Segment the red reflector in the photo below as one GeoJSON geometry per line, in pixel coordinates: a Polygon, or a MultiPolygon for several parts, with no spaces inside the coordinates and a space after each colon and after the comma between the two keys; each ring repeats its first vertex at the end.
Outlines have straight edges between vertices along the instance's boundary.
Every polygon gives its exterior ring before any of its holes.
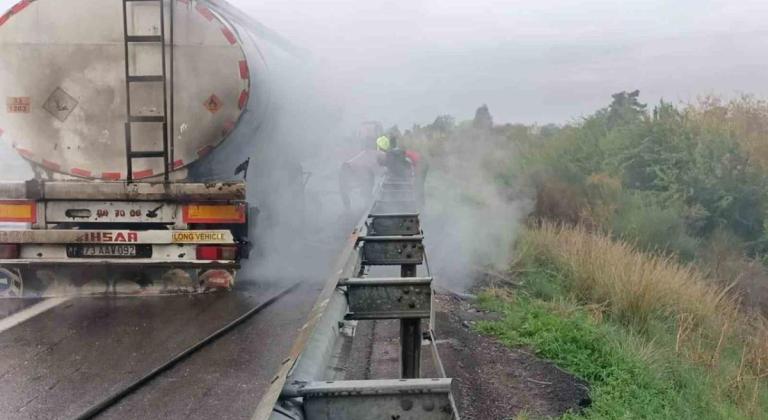
{"type": "Polygon", "coordinates": [[[10,259],[18,259],[20,255],[20,244],[0,244],[0,258],[5,260],[10,259]]]}
{"type": "Polygon", "coordinates": [[[218,260],[235,260],[237,256],[237,246],[198,246],[196,254],[198,260],[207,260],[211,261],[218,260]]]}

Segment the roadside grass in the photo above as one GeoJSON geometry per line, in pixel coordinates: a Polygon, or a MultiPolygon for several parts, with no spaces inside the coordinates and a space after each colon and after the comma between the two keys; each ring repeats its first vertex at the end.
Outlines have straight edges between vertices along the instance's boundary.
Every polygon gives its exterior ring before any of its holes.
{"type": "Polygon", "coordinates": [[[641,252],[629,245],[580,228],[568,228],[545,224],[525,232],[518,244],[519,259],[514,268],[517,272],[518,289],[488,289],[480,299],[481,307],[503,314],[502,320],[478,323],[480,332],[495,336],[510,346],[528,346],[545,358],[591,383],[592,406],[582,413],[568,413],[563,418],[616,419],[765,419],[768,412],[768,336],[763,319],[741,312],[736,298],[695,269],[663,256],[641,252]]]}

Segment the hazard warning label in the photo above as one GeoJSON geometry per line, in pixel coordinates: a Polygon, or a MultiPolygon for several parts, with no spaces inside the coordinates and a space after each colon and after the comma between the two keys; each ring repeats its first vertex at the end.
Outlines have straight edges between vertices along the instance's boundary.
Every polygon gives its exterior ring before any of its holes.
{"type": "Polygon", "coordinates": [[[7,113],[31,113],[31,97],[7,97],[7,113]]]}
{"type": "Polygon", "coordinates": [[[78,105],[78,101],[68,93],[58,86],[52,93],[42,107],[57,119],[62,122],[66,121],[69,116],[78,105]]]}
{"type": "Polygon", "coordinates": [[[217,113],[221,108],[223,106],[223,102],[213,93],[204,103],[205,108],[213,114],[217,113]]]}

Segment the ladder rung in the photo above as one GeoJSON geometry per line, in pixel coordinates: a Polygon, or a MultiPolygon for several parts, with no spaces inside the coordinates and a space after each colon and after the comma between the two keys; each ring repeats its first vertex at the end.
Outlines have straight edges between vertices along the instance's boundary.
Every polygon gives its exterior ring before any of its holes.
{"type": "Polygon", "coordinates": [[[165,123],[165,116],[129,116],[129,122],[140,123],[165,123]]]}
{"type": "Polygon", "coordinates": [[[166,78],[162,75],[135,75],[133,76],[129,76],[128,79],[129,82],[163,82],[166,78]]]}
{"type": "Polygon", "coordinates": [[[133,159],[138,158],[165,158],[165,151],[133,151],[129,153],[129,157],[133,159]]]}
{"type": "Polygon", "coordinates": [[[139,35],[132,35],[125,37],[126,42],[131,43],[160,43],[164,42],[164,36],[157,36],[151,35],[153,36],[139,35]]]}

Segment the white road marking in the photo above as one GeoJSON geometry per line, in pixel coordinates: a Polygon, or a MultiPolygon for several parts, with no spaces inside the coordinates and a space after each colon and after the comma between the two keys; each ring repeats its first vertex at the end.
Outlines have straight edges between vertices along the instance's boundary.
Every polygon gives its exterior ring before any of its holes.
{"type": "Polygon", "coordinates": [[[0,320],[0,333],[1,333],[18,325],[57,306],[69,300],[69,298],[50,298],[40,302],[0,320]]]}

